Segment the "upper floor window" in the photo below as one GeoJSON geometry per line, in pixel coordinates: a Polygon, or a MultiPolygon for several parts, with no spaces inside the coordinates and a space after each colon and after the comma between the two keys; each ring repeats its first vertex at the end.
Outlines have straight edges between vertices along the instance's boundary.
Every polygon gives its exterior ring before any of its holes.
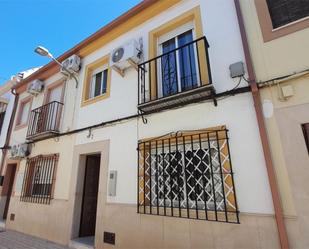
{"type": "Polygon", "coordinates": [[[108,66],[109,56],[105,56],[86,66],[85,78],[84,83],[83,90],[82,105],[85,105],[93,103],[109,97],[110,89],[110,78],[111,71],[108,66]]]}
{"type": "Polygon", "coordinates": [[[93,73],[90,85],[89,97],[90,99],[101,95],[105,94],[107,89],[107,77],[108,69],[103,69],[105,70],[100,69],[95,71],[99,71],[100,72],[95,72],[93,73]]]}
{"type": "Polygon", "coordinates": [[[273,27],[274,29],[288,24],[298,20],[309,16],[309,1],[307,0],[267,0],[267,3],[271,18],[273,27]]]}
{"type": "Polygon", "coordinates": [[[302,125],[303,132],[307,148],[309,154],[309,123],[306,123],[302,125]]]}
{"type": "Polygon", "coordinates": [[[49,86],[47,86],[47,89],[45,99],[45,103],[55,102],[54,101],[62,103],[64,98],[64,94],[65,84],[63,80],[60,80],[49,86]]]}
{"type": "Polygon", "coordinates": [[[28,97],[22,100],[21,100],[19,109],[16,124],[16,126],[22,126],[27,124],[30,111],[31,107],[31,101],[32,99],[28,97]]]}
{"type": "Polygon", "coordinates": [[[209,45],[203,32],[200,8],[196,7],[186,12],[185,12],[154,29],[149,32],[149,60],[140,63],[138,67],[138,109],[144,113],[156,111],[200,101],[202,99],[210,98],[214,90],[212,84],[208,50],[209,45]]]}
{"type": "Polygon", "coordinates": [[[195,37],[193,23],[190,22],[160,37],[158,41],[158,52],[163,55],[159,64],[160,70],[161,71],[158,83],[159,94],[163,97],[194,88],[199,85],[198,79],[196,48],[193,44],[186,46],[185,45],[193,41],[195,37]],[[176,48],[180,48],[179,50],[175,50],[176,48]]]}

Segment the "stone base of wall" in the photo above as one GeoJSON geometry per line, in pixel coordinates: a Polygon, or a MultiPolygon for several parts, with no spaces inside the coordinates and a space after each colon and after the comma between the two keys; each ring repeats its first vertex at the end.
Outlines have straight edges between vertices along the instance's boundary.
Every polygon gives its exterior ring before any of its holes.
{"type": "Polygon", "coordinates": [[[10,206],[8,216],[6,223],[6,228],[45,239],[59,243],[65,245],[69,244],[69,225],[68,202],[64,200],[52,200],[50,205],[47,205],[35,203],[20,202],[19,197],[12,197],[10,202],[10,206]],[[14,220],[10,220],[10,214],[15,214],[14,220]]]}
{"type": "Polygon", "coordinates": [[[104,248],[144,248],[142,249],[151,248],[151,249],[158,248],[190,248],[194,249],[205,248],[251,249],[255,248],[266,249],[275,249],[280,247],[275,219],[273,216],[266,216],[250,215],[240,214],[240,224],[232,224],[219,222],[200,220],[139,214],[136,214],[136,205],[128,205],[106,204],[102,220],[97,220],[97,231],[95,243],[97,249],[104,248]],[[116,245],[102,244],[104,231],[112,232],[116,234],[116,245]]]}

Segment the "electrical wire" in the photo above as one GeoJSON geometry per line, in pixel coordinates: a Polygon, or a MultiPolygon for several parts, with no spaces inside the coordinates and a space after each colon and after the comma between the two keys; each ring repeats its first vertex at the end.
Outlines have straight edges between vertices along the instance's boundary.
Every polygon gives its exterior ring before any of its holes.
{"type": "Polygon", "coordinates": [[[282,80],[286,79],[290,77],[302,74],[308,74],[309,72],[309,68],[307,69],[305,69],[300,71],[285,75],[276,77],[265,81],[262,81],[256,82],[263,87],[264,87],[264,85],[270,86],[269,85],[269,83],[273,83],[274,85],[275,81],[282,80]]]}
{"type": "MultiPolygon", "coordinates": [[[[232,92],[238,88],[241,82],[244,77],[242,76],[240,76],[239,79],[238,83],[231,89],[225,92],[232,92]]],[[[234,95],[235,94],[231,94],[227,95],[217,99],[217,100],[221,100],[225,99],[234,95]]]]}

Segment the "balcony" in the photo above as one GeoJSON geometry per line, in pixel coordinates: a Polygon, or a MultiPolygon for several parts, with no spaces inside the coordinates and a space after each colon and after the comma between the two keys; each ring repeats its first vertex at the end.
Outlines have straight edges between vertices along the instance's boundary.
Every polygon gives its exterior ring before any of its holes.
{"type": "Polygon", "coordinates": [[[198,102],[213,98],[215,93],[212,82],[208,50],[209,46],[205,37],[200,38],[173,49],[169,49],[169,51],[147,61],[142,63],[138,67],[138,110],[145,114],[198,102]]]}
{"type": "Polygon", "coordinates": [[[31,111],[29,119],[29,124],[27,134],[27,139],[34,141],[43,138],[50,137],[54,136],[59,133],[59,130],[63,104],[56,101],[54,101],[49,103],[35,109],[31,111]]]}

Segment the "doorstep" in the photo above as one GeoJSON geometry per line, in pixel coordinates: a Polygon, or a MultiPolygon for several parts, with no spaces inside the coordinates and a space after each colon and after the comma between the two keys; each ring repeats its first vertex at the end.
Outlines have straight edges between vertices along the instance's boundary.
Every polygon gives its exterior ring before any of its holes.
{"type": "Polygon", "coordinates": [[[94,236],[90,236],[88,237],[81,237],[71,240],[69,246],[76,249],[94,249],[94,236]]]}
{"type": "Polygon", "coordinates": [[[3,231],[5,231],[5,223],[6,221],[2,219],[0,219],[0,232],[3,231]]]}

